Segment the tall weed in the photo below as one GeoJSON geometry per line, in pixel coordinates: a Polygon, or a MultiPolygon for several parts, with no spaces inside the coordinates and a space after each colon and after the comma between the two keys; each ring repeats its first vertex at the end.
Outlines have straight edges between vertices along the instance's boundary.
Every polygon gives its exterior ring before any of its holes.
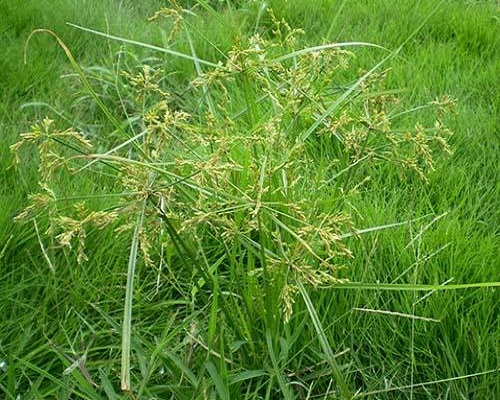
{"type": "MultiPolygon", "coordinates": [[[[77,247],[76,263],[86,262],[85,238],[91,230],[112,227],[118,235],[132,236],[123,332],[122,390],[131,391],[129,359],[133,301],[133,278],[138,253],[143,264],[159,271],[159,280],[174,282],[194,309],[200,309],[211,303],[209,322],[197,327],[210,360],[200,370],[207,370],[220,396],[229,398],[227,367],[236,361],[244,370],[253,371],[262,364],[262,354],[271,354],[273,374],[278,374],[279,389],[286,398],[293,398],[277,348],[285,346],[280,340],[294,315],[299,292],[307,303],[298,307],[310,313],[340,390],[346,397],[350,391],[324,335],[306,288],[321,288],[348,282],[348,261],[354,257],[344,238],[355,234],[352,215],[357,212],[348,200],[362,189],[380,164],[390,164],[401,170],[401,179],[425,179],[437,152],[450,152],[447,140],[451,134],[444,122],[444,114],[454,106],[449,97],[409,109],[399,102],[395,92],[384,87],[383,63],[368,72],[351,71],[350,64],[359,43],[327,44],[304,48],[299,45],[302,29],[295,29],[269,11],[268,26],[259,26],[253,35],[233,37],[233,48],[214,62],[198,58],[191,37],[191,12],[176,7],[159,11],[154,18],[166,17],[174,21],[166,42],[184,41],[190,45],[191,54],[167,50],[194,63],[194,73],[183,86],[169,84],[169,73],[153,58],[150,63],[131,65],[109,80],[90,85],[86,71],[78,67],[77,72],[101,112],[108,118],[112,131],[97,135],[75,129],[59,129],[49,118],[34,126],[12,148],[21,158],[24,145],[36,145],[40,156],[40,190],[31,195],[32,203],[17,219],[48,218],[46,234],[52,238],[55,255],[77,247]],[[57,184],[60,173],[78,178],[84,173],[95,177],[96,193],[69,193],[57,184]],[[113,203],[105,209],[94,210],[81,200],[103,195],[100,180],[112,178],[113,203]],[[436,113],[434,125],[401,125],[402,115],[423,110],[436,113]],[[117,97],[114,106],[100,100],[105,93],[117,97]],[[81,199],[73,205],[70,198],[81,199]]],[[[170,362],[182,369],[195,369],[196,363],[185,364],[172,355],[170,362]]],[[[190,382],[194,390],[202,390],[203,383],[193,376],[190,382]]]]}

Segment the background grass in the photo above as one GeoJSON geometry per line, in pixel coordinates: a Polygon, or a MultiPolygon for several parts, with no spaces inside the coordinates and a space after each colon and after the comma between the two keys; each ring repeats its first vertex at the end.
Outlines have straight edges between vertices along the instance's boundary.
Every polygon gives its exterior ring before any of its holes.
{"type": "MultiPolygon", "coordinates": [[[[77,124],[83,121],[104,131],[107,124],[73,77],[68,61],[50,37],[36,36],[30,45],[27,65],[22,64],[24,42],[33,28],[44,27],[54,30],[69,46],[82,66],[103,66],[103,71],[93,69],[96,86],[105,87],[107,73],[116,66],[114,55],[121,45],[65,26],[67,21],[160,46],[165,40],[165,25],[145,23],[162,2],[105,1],[91,7],[61,0],[49,3],[29,1],[22,7],[0,0],[2,57],[0,61],[2,95],[0,125],[4,139],[0,148],[0,270],[0,389],[9,398],[118,398],[120,334],[129,238],[117,238],[109,231],[96,232],[88,238],[89,262],[77,267],[71,255],[56,257],[56,273],[50,273],[33,226],[13,224],[12,217],[27,205],[27,196],[37,184],[36,161],[17,170],[9,168],[11,158],[8,148],[31,124],[46,115],[65,122],[47,107],[19,107],[31,101],[46,102],[77,124]],[[63,371],[85,353],[88,372],[99,387],[93,387],[80,368],[63,371]]],[[[498,234],[499,218],[498,159],[499,151],[497,78],[500,72],[498,7],[496,2],[445,1],[397,58],[391,61],[387,87],[403,90],[402,100],[409,105],[421,105],[445,93],[458,100],[458,111],[449,124],[455,132],[452,158],[440,160],[427,185],[414,180],[403,182],[389,166],[373,172],[368,188],[351,201],[358,212],[356,226],[367,227],[423,216],[447,214],[427,227],[432,218],[407,226],[366,235],[349,243],[356,256],[345,273],[352,281],[400,283],[464,283],[498,281],[498,234]]],[[[435,293],[423,299],[424,293],[369,290],[320,290],[309,293],[327,340],[337,358],[350,387],[373,398],[487,399],[499,397],[498,373],[485,373],[499,368],[499,290],[491,288],[435,293]],[[358,309],[386,310],[438,319],[438,323],[364,311],[358,309]],[[436,383],[455,376],[462,379],[436,383]]],[[[269,340],[263,336],[255,354],[239,359],[238,348],[248,346],[220,323],[211,357],[194,338],[204,336],[220,311],[213,299],[204,306],[194,305],[182,283],[163,280],[157,288],[158,272],[138,264],[133,308],[133,388],[139,398],[306,398],[307,394],[327,393],[330,372],[314,325],[301,301],[290,324],[269,340]]],[[[400,45],[436,7],[434,1],[324,1],[314,3],[270,1],[276,15],[307,31],[303,44],[315,44],[322,41],[367,41],[393,49],[400,45]]],[[[253,29],[259,6],[216,5],[220,21],[199,6],[196,27],[226,52],[237,34],[253,29]]],[[[127,46],[138,60],[155,55],[167,71],[178,70],[167,83],[174,89],[181,86],[194,67],[187,63],[127,46]]],[[[362,50],[356,53],[355,68],[370,68],[380,57],[380,51],[362,50]]],[[[201,41],[195,43],[199,58],[217,60],[215,49],[201,41]]],[[[94,190],[94,184],[83,178],[61,183],[94,190]]],[[[179,40],[175,47],[189,53],[188,43],[179,40]]]]}

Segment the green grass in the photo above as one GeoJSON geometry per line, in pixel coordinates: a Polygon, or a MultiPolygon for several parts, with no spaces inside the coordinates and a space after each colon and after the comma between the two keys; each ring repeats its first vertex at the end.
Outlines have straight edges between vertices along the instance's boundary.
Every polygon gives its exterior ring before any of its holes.
{"type": "MultiPolygon", "coordinates": [[[[209,68],[198,61],[222,62],[233,45],[257,29],[271,38],[271,17],[245,2],[200,2],[168,48],[191,56],[194,61],[108,39],[68,26],[66,22],[155,46],[167,45],[169,19],[146,22],[162,3],[100,2],[98,8],[76,7],[63,0],[49,3],[29,1],[21,8],[0,0],[2,56],[0,62],[2,93],[0,124],[4,138],[0,151],[0,390],[5,398],[46,398],[233,399],[380,398],[486,399],[499,397],[499,359],[498,234],[499,219],[498,159],[499,153],[497,77],[500,70],[498,7],[495,2],[445,1],[435,10],[435,1],[356,1],[269,2],[276,16],[304,29],[298,48],[329,42],[368,42],[394,50],[409,38],[401,52],[386,63],[385,89],[398,91],[399,111],[425,104],[446,94],[457,100],[457,113],[445,118],[453,132],[451,158],[438,153],[427,183],[384,162],[354,167],[335,141],[313,131],[287,168],[281,166],[287,146],[309,129],[339,96],[359,77],[358,68],[367,71],[389,53],[377,48],[350,48],[355,54],[348,69],[327,82],[327,72],[314,81],[315,90],[324,97],[325,106],[311,102],[295,120],[287,113],[281,126],[289,126],[282,143],[254,142],[246,136],[273,114],[269,101],[261,101],[255,80],[239,73],[226,86],[229,103],[218,85],[189,89],[188,80],[209,68]],[[38,154],[33,146],[21,151],[22,164],[14,170],[9,146],[47,114],[61,131],[72,126],[85,131],[101,155],[145,128],[137,119],[162,97],[156,92],[137,100],[137,91],[119,71],[140,72],[144,62],[160,69],[160,88],[170,93],[171,110],[185,110],[198,117],[193,127],[174,122],[180,140],[171,141],[158,160],[139,139],[117,151],[121,161],[109,157],[76,175],[58,171],[48,180],[59,201],[36,217],[38,233],[33,222],[14,223],[12,218],[30,204],[28,194],[39,191],[38,154]],[[343,239],[355,256],[338,259],[346,266],[336,276],[360,283],[314,288],[289,269],[288,275],[276,271],[265,251],[315,264],[309,249],[321,249],[314,235],[300,236],[300,217],[288,204],[301,205],[307,222],[321,226],[321,212],[348,212],[359,230],[404,221],[412,222],[343,239]],[[90,220],[85,249],[88,261],[77,263],[77,243],[64,251],[47,231],[51,216],[72,214],[68,196],[81,195],[90,210],[121,211],[121,217],[101,230],[90,220]],[[223,160],[240,162],[241,168],[213,180],[196,162],[209,159],[221,142],[202,143],[195,128],[205,129],[204,111],[217,112],[218,104],[224,105],[235,122],[216,121],[214,133],[230,143],[223,160]],[[35,34],[29,44],[27,65],[23,64],[23,46],[32,29],[50,28],[65,42],[95,92],[89,92],[54,39],[46,34],[35,34]],[[284,323],[280,288],[289,279],[297,284],[290,322],[284,323]],[[176,190],[163,213],[156,208],[157,191],[170,182],[176,190]],[[125,191],[143,191],[146,184],[155,189],[147,199],[119,195],[125,191]],[[181,226],[196,210],[205,213],[205,221],[181,226]],[[119,233],[112,229],[127,222],[146,229],[119,233]],[[132,181],[125,184],[112,166],[126,167],[132,181]],[[241,232],[228,240],[228,221],[233,221],[241,232]],[[144,243],[149,243],[150,262],[143,260],[144,243]],[[350,170],[324,185],[343,166],[350,170]],[[189,187],[171,174],[188,176],[189,187]],[[465,285],[441,291],[439,285],[465,285]],[[347,192],[369,175],[357,191],[347,192]],[[131,311],[131,326],[122,320],[131,311]],[[124,210],[120,198],[133,207],[124,210]],[[292,177],[303,175],[294,187],[292,177]],[[259,200],[263,208],[251,212],[259,200]],[[227,220],[219,216],[227,206],[227,220]],[[290,178],[285,184],[281,170],[290,178]]],[[[433,112],[409,113],[395,122],[395,128],[434,123],[433,112]]],[[[362,95],[349,103],[353,113],[359,116],[362,95]]],[[[342,235],[352,231],[348,224],[332,224],[342,235]]],[[[59,147],[65,157],[75,154],[71,149],[59,147]]]]}

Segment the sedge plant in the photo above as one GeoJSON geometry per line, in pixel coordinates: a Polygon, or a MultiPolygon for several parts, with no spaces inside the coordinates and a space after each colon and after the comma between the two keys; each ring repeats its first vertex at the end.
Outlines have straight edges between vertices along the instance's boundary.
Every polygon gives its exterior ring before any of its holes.
{"type": "MultiPolygon", "coordinates": [[[[147,379],[141,385],[131,379],[131,350],[133,339],[134,278],[138,264],[158,272],[158,280],[170,284],[195,315],[207,309],[208,319],[191,322],[190,339],[185,342],[186,360],[162,347],[151,356],[151,363],[168,365],[194,396],[209,393],[228,399],[236,393],[261,393],[266,397],[297,398],[301,392],[293,374],[286,372],[287,350],[284,339],[299,308],[309,316],[334,383],[334,391],[324,375],[310,394],[332,393],[339,398],[350,398],[356,390],[333,351],[309,294],[309,290],[350,285],[348,265],[354,255],[345,239],[383,227],[355,227],[351,198],[361,191],[379,165],[390,165],[399,170],[401,179],[425,179],[434,166],[435,153],[450,153],[445,114],[454,109],[454,102],[447,96],[420,107],[405,108],[394,92],[385,87],[385,76],[390,73],[382,61],[369,71],[351,71],[356,46],[370,46],[362,43],[325,43],[312,47],[300,46],[304,30],[293,28],[269,9],[253,33],[235,36],[230,50],[223,51],[192,27],[193,12],[175,5],[161,10],[152,18],[161,24],[164,17],[171,22],[165,49],[119,37],[115,39],[162,52],[191,65],[173,91],[170,71],[154,57],[143,63],[121,51],[121,68],[111,80],[88,80],[91,73],[77,65],[68,47],[58,38],[91,100],[107,120],[110,131],[97,136],[75,127],[59,127],[49,117],[34,126],[11,148],[21,159],[24,146],[36,146],[40,160],[39,174],[40,190],[30,195],[31,205],[18,215],[17,220],[36,220],[42,213],[49,223],[42,233],[51,239],[52,257],[76,251],[76,265],[88,262],[87,236],[97,230],[112,229],[118,237],[129,237],[130,244],[123,315],[120,383],[122,391],[141,396],[155,373],[153,368],[144,368],[147,379]],[[113,182],[111,194],[69,193],[57,184],[59,176],[93,176],[98,187],[100,179],[113,182]],[[198,56],[193,37],[197,33],[219,57],[209,61],[198,56]],[[416,111],[434,113],[434,123],[406,125],[404,117],[416,111]],[[108,199],[105,209],[93,209],[86,200],[103,195],[108,199]],[[100,98],[107,89],[117,100],[113,106],[100,98]],[[189,53],[174,49],[176,41],[184,40],[189,53]],[[205,357],[192,360],[193,347],[203,350],[205,357]],[[262,354],[269,354],[268,369],[262,367],[262,354]]],[[[180,393],[172,387],[164,389],[174,396],[180,393]]]]}

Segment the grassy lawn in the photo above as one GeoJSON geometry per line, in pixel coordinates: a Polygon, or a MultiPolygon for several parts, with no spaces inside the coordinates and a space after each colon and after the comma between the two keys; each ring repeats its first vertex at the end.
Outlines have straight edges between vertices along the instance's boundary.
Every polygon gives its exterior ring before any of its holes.
{"type": "Polygon", "coordinates": [[[166,3],[107,0],[90,5],[86,2],[26,0],[21,8],[12,1],[0,0],[1,86],[0,129],[3,136],[0,155],[0,392],[5,399],[348,399],[492,399],[500,397],[499,200],[499,9],[496,1],[368,0],[266,1],[180,1],[156,14],[166,3]]]}

